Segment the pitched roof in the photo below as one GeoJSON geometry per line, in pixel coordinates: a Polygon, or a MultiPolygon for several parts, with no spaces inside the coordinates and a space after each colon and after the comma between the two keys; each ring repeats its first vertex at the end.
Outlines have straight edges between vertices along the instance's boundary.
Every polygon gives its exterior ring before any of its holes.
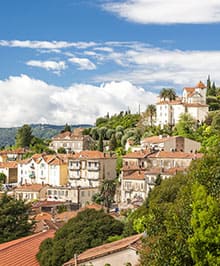
{"type": "Polygon", "coordinates": [[[201,81],[199,81],[199,82],[196,86],[196,88],[201,88],[202,89],[206,88],[205,84],[201,81]]]}
{"type": "Polygon", "coordinates": [[[123,156],[123,158],[137,158],[138,160],[138,158],[142,159],[140,158],[145,158],[149,156],[152,152],[148,150],[139,150],[141,151],[137,151],[131,152],[123,156]]]}
{"type": "Polygon", "coordinates": [[[23,148],[17,148],[19,149],[11,150],[4,150],[0,151],[0,155],[15,154],[25,154],[23,153],[27,152],[27,150],[23,148]]]}
{"type": "Polygon", "coordinates": [[[168,140],[176,138],[178,136],[152,136],[150,137],[145,138],[140,142],[145,143],[162,143],[168,141],[168,140]]]}
{"type": "Polygon", "coordinates": [[[13,161],[9,161],[5,162],[0,162],[0,168],[17,168],[17,162],[13,161]]]}
{"type": "Polygon", "coordinates": [[[46,187],[44,184],[44,186],[40,184],[24,184],[26,185],[19,186],[15,188],[15,191],[29,191],[36,192],[40,192],[41,190],[42,189],[46,187]]]}
{"type": "Polygon", "coordinates": [[[208,107],[208,105],[199,103],[184,103],[184,106],[187,107],[208,107]]]}
{"type": "Polygon", "coordinates": [[[145,178],[145,171],[135,171],[135,172],[129,175],[123,176],[123,180],[144,180],[145,178]]]}
{"type": "MultiPolygon", "coordinates": [[[[137,247],[135,244],[140,240],[143,234],[139,234],[137,235],[131,236],[120,240],[109,243],[93,248],[87,250],[78,256],[77,261],[78,263],[82,263],[92,259],[105,256],[122,250],[129,247],[136,249],[137,247]]],[[[64,266],[68,266],[75,265],[75,260],[74,258],[69,261],[65,263],[64,262],[64,266]]]]}
{"type": "Polygon", "coordinates": [[[74,159],[86,158],[87,159],[94,159],[109,158],[111,157],[110,154],[101,152],[96,150],[84,150],[69,156],[69,158],[74,159]]]}
{"type": "Polygon", "coordinates": [[[194,153],[178,152],[174,152],[170,151],[172,152],[166,151],[158,151],[154,153],[149,156],[149,158],[168,158],[185,159],[195,159],[200,158],[204,155],[201,153],[194,153]]]}
{"type": "Polygon", "coordinates": [[[12,265],[21,266],[38,266],[39,264],[36,258],[36,254],[38,253],[39,249],[39,247],[42,241],[48,238],[52,238],[54,235],[55,231],[53,230],[47,230],[49,231],[39,233],[8,242],[6,243],[0,244],[0,265],[9,266],[14,266],[12,265]]]}

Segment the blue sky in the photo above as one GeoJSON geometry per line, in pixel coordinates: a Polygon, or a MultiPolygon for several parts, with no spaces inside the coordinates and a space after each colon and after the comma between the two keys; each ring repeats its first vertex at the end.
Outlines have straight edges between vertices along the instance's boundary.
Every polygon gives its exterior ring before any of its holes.
{"type": "Polygon", "coordinates": [[[220,56],[219,43],[220,2],[216,0],[187,0],[183,2],[172,0],[123,0],[119,1],[109,0],[40,0],[36,1],[24,0],[17,1],[11,0],[2,0],[0,11],[0,90],[1,101],[0,112],[1,117],[0,127],[18,126],[27,123],[48,123],[61,124],[94,123],[97,116],[101,116],[109,112],[113,114],[129,108],[135,113],[138,109],[139,103],[143,112],[148,104],[155,103],[158,92],[164,87],[174,87],[179,94],[184,86],[193,86],[200,80],[206,82],[208,74],[219,85],[220,56]]]}

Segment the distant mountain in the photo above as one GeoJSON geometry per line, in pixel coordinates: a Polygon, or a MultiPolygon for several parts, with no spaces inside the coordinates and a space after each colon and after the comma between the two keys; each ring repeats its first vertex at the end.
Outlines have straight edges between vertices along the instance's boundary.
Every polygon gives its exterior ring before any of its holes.
{"type": "MultiPolygon", "coordinates": [[[[32,127],[33,135],[40,138],[45,139],[49,139],[60,132],[63,128],[64,130],[64,125],[59,125],[41,124],[31,124],[30,126],[32,127]]],[[[0,148],[3,147],[10,146],[15,144],[15,139],[16,133],[19,127],[13,127],[11,128],[0,128],[0,148]]],[[[92,127],[92,125],[86,124],[82,124],[78,125],[71,125],[71,129],[73,130],[75,128],[80,127],[85,128],[92,127]]]]}

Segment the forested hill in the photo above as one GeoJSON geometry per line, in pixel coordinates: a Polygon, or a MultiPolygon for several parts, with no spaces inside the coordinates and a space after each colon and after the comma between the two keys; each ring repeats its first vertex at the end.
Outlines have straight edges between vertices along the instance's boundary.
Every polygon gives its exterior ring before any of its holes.
{"type": "MultiPolygon", "coordinates": [[[[59,125],[41,124],[31,124],[30,126],[32,127],[33,135],[40,138],[47,139],[51,138],[52,137],[61,131],[64,127],[64,125],[59,125]]],[[[14,127],[10,128],[0,128],[0,148],[3,147],[7,146],[14,145],[15,141],[15,136],[17,131],[19,127],[14,127]]],[[[83,128],[87,127],[91,127],[91,125],[83,124],[81,125],[71,125],[71,129],[78,127],[83,127],[83,128]]]]}

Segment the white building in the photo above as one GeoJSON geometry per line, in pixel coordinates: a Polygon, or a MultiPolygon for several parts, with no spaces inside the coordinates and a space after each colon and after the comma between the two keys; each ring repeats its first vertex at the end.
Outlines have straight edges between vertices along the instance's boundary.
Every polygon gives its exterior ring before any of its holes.
{"type": "Polygon", "coordinates": [[[200,122],[204,121],[208,113],[208,106],[206,103],[206,95],[207,89],[205,85],[201,81],[194,87],[186,87],[183,89],[183,93],[182,97],[178,97],[174,100],[170,100],[167,98],[165,99],[161,97],[156,105],[156,125],[160,125],[162,127],[166,125],[175,125],[179,120],[180,115],[184,113],[189,113],[196,121],[200,122]]]}
{"type": "Polygon", "coordinates": [[[55,186],[66,185],[67,183],[67,158],[63,155],[54,155],[34,154],[31,158],[18,162],[18,184],[47,184],[55,186]]]}

